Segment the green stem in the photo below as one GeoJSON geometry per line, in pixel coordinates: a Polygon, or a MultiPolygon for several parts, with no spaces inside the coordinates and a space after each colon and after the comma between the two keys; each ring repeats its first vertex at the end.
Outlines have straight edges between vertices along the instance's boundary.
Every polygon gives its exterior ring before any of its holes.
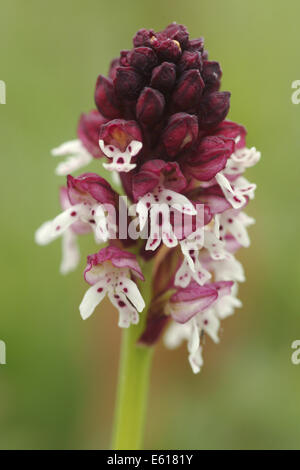
{"type": "Polygon", "coordinates": [[[119,378],[113,437],[112,448],[116,450],[136,450],[141,449],[145,420],[150,370],[153,348],[137,345],[137,341],[144,329],[146,321],[146,317],[151,298],[152,268],[152,263],[148,261],[143,267],[143,271],[145,278],[145,282],[140,282],[139,287],[146,304],[144,311],[140,314],[140,321],[138,325],[132,325],[127,329],[123,331],[120,359],[119,378]]]}

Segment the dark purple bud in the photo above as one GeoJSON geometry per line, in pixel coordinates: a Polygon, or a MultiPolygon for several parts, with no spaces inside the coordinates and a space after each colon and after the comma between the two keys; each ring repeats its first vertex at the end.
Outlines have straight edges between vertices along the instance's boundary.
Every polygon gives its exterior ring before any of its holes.
{"type": "Polygon", "coordinates": [[[190,165],[189,171],[193,177],[201,181],[209,181],[220,171],[224,169],[227,162],[227,160],[234,151],[235,144],[233,139],[215,136],[205,136],[200,142],[194,154],[188,159],[188,165],[190,165]]]}
{"type": "Polygon", "coordinates": [[[110,185],[105,179],[98,175],[94,173],[85,173],[75,178],[70,175],[67,176],[67,189],[70,202],[74,205],[79,203],[86,202],[93,204],[97,201],[106,204],[111,204],[115,205],[117,195],[110,185]]]}
{"type": "Polygon", "coordinates": [[[152,44],[154,49],[158,56],[161,61],[165,61],[176,62],[178,61],[182,53],[180,44],[178,41],[170,39],[165,39],[167,40],[160,41],[156,40],[155,42],[153,39],[152,44]]]}
{"type": "Polygon", "coordinates": [[[120,63],[119,58],[116,58],[111,61],[111,62],[109,70],[109,74],[108,74],[110,79],[114,80],[116,72],[117,67],[119,67],[120,63]]]}
{"type": "Polygon", "coordinates": [[[204,47],[204,38],[201,37],[196,39],[190,40],[188,41],[187,48],[190,51],[198,51],[202,52],[204,47]]]}
{"type": "Polygon", "coordinates": [[[128,58],[130,65],[137,69],[142,73],[146,74],[150,73],[153,68],[157,65],[157,57],[155,53],[152,48],[146,47],[137,47],[130,52],[128,58]]]}
{"type": "Polygon", "coordinates": [[[205,85],[198,70],[193,69],[188,71],[184,72],[172,95],[172,103],[175,109],[177,110],[189,112],[194,112],[198,109],[201,96],[205,85]]]}
{"type": "Polygon", "coordinates": [[[95,158],[99,158],[103,155],[101,150],[99,146],[99,134],[101,126],[107,122],[107,119],[102,116],[97,110],[93,110],[86,114],[82,114],[79,121],[77,130],[78,136],[81,141],[85,147],[95,158]]]}
{"type": "Polygon", "coordinates": [[[204,50],[202,53],[202,57],[203,61],[208,60],[208,50],[204,50]]]}
{"type": "Polygon", "coordinates": [[[198,136],[198,124],[197,117],[195,116],[184,113],[178,113],[171,116],[165,129],[162,135],[162,141],[167,153],[171,157],[173,157],[180,153],[181,151],[186,149],[193,145],[196,141],[198,136]]]}
{"type": "Polygon", "coordinates": [[[113,85],[112,80],[105,77],[99,74],[96,85],[95,94],[95,102],[98,109],[102,115],[108,118],[112,119],[116,118],[120,116],[120,112],[119,105],[114,89],[113,85]]]}
{"type": "Polygon", "coordinates": [[[175,64],[167,62],[163,62],[162,64],[158,66],[153,69],[152,74],[150,85],[154,88],[158,89],[164,92],[172,89],[175,83],[176,77],[176,68],[175,64]]]}
{"type": "Polygon", "coordinates": [[[149,87],[145,87],[143,90],[137,102],[136,113],[138,120],[142,123],[146,125],[152,125],[159,121],[164,111],[165,101],[164,96],[160,92],[149,87]]]}
{"type": "Polygon", "coordinates": [[[205,85],[205,93],[209,92],[218,91],[220,87],[221,83],[222,71],[219,63],[214,61],[204,61],[203,66],[202,75],[205,85]]]}
{"type": "Polygon", "coordinates": [[[138,73],[136,71],[133,67],[119,67],[116,71],[116,75],[114,80],[114,84],[116,92],[119,98],[130,100],[135,100],[139,96],[140,92],[143,87],[143,81],[142,76],[138,73]]]}
{"type": "Polygon", "coordinates": [[[174,23],[171,24],[167,26],[163,32],[167,37],[168,38],[178,41],[182,47],[184,47],[188,44],[189,34],[185,26],[174,22],[174,23]]]}
{"type": "Polygon", "coordinates": [[[201,102],[199,110],[198,118],[199,122],[199,126],[203,128],[209,128],[217,126],[221,121],[223,121],[228,113],[230,106],[230,92],[213,92],[204,97],[201,102]]]}
{"type": "Polygon", "coordinates": [[[196,51],[184,51],[180,60],[178,64],[178,66],[181,72],[182,72],[189,69],[199,69],[201,72],[202,66],[202,60],[200,52],[196,51]]]}
{"type": "Polygon", "coordinates": [[[146,46],[150,46],[151,44],[151,38],[155,35],[154,30],[147,30],[143,28],[138,31],[133,39],[133,43],[134,47],[146,46]]]}
{"type": "Polygon", "coordinates": [[[120,60],[119,58],[120,65],[125,67],[130,65],[128,60],[128,56],[130,51],[128,50],[122,50],[120,53],[120,60]]]}

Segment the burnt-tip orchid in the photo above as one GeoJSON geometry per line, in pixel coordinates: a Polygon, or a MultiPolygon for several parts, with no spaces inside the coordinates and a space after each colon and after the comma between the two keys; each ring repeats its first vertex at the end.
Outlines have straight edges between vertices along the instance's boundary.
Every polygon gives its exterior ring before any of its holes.
{"type": "Polygon", "coordinates": [[[202,338],[205,333],[217,343],[220,321],[242,305],[237,298],[238,283],[245,280],[244,268],[235,256],[238,248],[250,246],[248,229],[255,221],[243,211],[254,196],[256,185],[245,178],[245,171],[259,162],[260,154],[254,147],[246,148],[246,129],[241,125],[226,119],[230,106],[230,92],[220,91],[222,72],[219,63],[208,58],[203,38],[191,39],[185,26],[173,23],[160,32],[144,29],[137,31],[131,50],[122,50],[119,57],[112,61],[107,76],[99,75],[95,87],[95,109],[80,116],[76,140],[68,141],[52,151],[53,156],[67,158],[58,164],[56,174],[67,176],[67,184],[60,193],[63,212],[40,227],[36,233],[36,242],[46,244],[61,236],[63,240],[63,257],[61,267],[63,274],[76,268],[79,258],[77,236],[92,232],[96,242],[107,245],[88,257],[84,277],[90,286],[79,305],[82,318],[88,318],[106,294],[119,313],[119,326],[139,331],[134,344],[152,346],[165,334],[165,345],[175,348],[183,339],[188,341],[189,361],[194,372],[199,372],[202,365],[202,338]],[[95,173],[85,173],[79,176],[69,175],[95,160],[102,176],[95,173]],[[107,179],[118,183],[119,193],[112,189],[107,179]],[[131,236],[130,226],[136,228],[136,236],[131,236]]]}
{"type": "Polygon", "coordinates": [[[114,447],[119,448],[129,445],[138,446],[142,420],[141,416],[152,347],[163,335],[167,348],[177,347],[183,340],[187,341],[189,363],[194,373],[199,373],[203,364],[203,336],[207,335],[215,342],[219,341],[220,322],[242,304],[237,297],[238,283],[246,281],[243,266],[235,257],[239,249],[250,245],[248,229],[255,221],[243,211],[255,194],[256,185],[245,178],[245,171],[259,162],[260,154],[254,147],[246,147],[246,129],[241,125],[226,119],[230,106],[230,92],[220,91],[222,71],[219,63],[208,58],[203,38],[191,39],[185,26],[173,22],[162,31],[142,29],[133,37],[133,48],[121,51],[119,58],[112,59],[107,76],[99,75],[94,89],[95,109],[80,116],[77,131],[77,139],[66,142],[51,152],[57,158],[62,157],[55,172],[67,178],[67,183],[60,191],[62,213],[39,228],[35,237],[38,244],[45,245],[61,236],[63,249],[60,271],[66,273],[75,269],[79,260],[78,236],[93,233],[96,245],[102,244],[88,258],[83,278],[90,286],[84,295],[79,308],[82,319],[89,318],[106,295],[119,313],[119,326],[125,329],[122,355],[114,447]],[[99,173],[87,173],[77,176],[70,175],[93,162],[98,163],[99,173]],[[130,414],[122,412],[130,406],[130,414]]]}

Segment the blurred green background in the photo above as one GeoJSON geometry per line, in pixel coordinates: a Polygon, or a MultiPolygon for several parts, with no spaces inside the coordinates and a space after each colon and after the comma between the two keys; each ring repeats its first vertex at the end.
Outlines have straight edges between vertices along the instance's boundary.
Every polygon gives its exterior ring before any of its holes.
{"type": "MultiPolygon", "coordinates": [[[[76,127],[79,114],[92,108],[94,84],[98,74],[107,72],[109,61],[122,49],[129,48],[135,31],[142,27],[161,29],[174,20],[187,26],[192,37],[204,36],[211,58],[221,62],[223,70],[223,89],[232,91],[230,118],[245,125],[248,130],[248,144],[261,150],[263,157],[257,167],[248,171],[248,178],[258,184],[257,197],[246,212],[257,219],[257,225],[251,228],[252,246],[237,256],[245,264],[247,281],[239,290],[244,306],[234,316],[224,321],[221,342],[217,346],[207,339],[204,354],[205,365],[200,375],[194,377],[188,365],[185,345],[177,351],[166,351],[162,344],[157,347],[152,375],[145,448],[195,449],[300,448],[300,367],[291,364],[291,341],[300,338],[299,285],[299,233],[300,107],[291,103],[291,82],[300,78],[299,43],[300,1],[248,0],[126,1],[73,1],[2,0],[0,6],[0,78],[7,84],[7,105],[0,105],[1,197],[1,297],[0,338],[7,343],[7,365],[0,366],[0,449],[76,449],[109,448],[117,372],[120,332],[116,326],[116,314],[107,303],[86,323],[79,318],[78,306],[86,287],[80,270],[66,277],[59,276],[60,242],[42,248],[34,245],[33,234],[40,223],[58,213],[57,189],[64,181],[54,175],[55,162],[49,155],[49,150],[58,144],[76,136],[76,127]]],[[[87,238],[81,243],[82,253],[93,252],[94,244],[87,238]]]]}

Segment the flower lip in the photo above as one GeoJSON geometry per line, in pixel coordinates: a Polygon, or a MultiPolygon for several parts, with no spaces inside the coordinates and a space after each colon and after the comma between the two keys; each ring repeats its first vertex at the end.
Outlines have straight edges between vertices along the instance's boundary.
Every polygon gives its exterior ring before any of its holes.
{"type": "Polygon", "coordinates": [[[98,252],[87,257],[87,266],[84,272],[84,278],[89,284],[93,285],[97,280],[94,276],[90,276],[90,271],[94,268],[106,262],[110,262],[114,267],[121,269],[128,269],[141,280],[145,280],[135,255],[129,252],[122,250],[115,246],[111,245],[110,246],[103,248],[98,252]]]}

